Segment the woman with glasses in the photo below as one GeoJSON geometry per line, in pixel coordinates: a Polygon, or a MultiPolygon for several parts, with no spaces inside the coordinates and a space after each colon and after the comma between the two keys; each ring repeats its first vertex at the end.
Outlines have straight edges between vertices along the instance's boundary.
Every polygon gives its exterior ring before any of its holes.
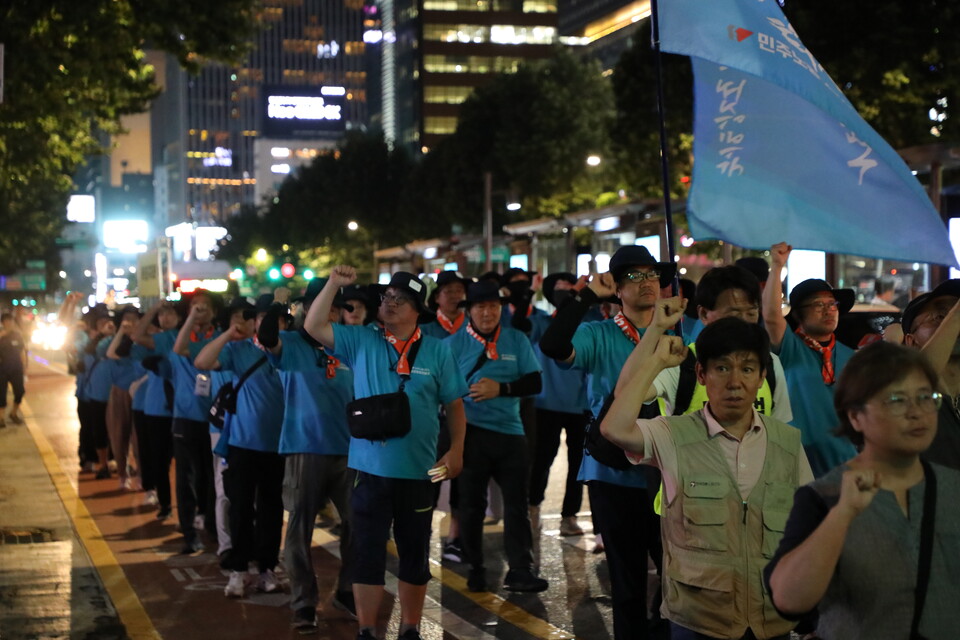
{"type": "Polygon", "coordinates": [[[819,612],[818,636],[825,640],[955,638],[960,619],[960,511],[955,506],[960,494],[960,472],[921,461],[920,455],[931,445],[937,429],[937,411],[941,403],[935,371],[921,353],[905,347],[882,342],[869,345],[852,357],[836,385],[834,404],[840,423],[838,433],[850,439],[859,451],[858,455],[797,492],[784,536],[765,573],[775,606],[786,616],[799,617],[817,608],[819,612]]]}

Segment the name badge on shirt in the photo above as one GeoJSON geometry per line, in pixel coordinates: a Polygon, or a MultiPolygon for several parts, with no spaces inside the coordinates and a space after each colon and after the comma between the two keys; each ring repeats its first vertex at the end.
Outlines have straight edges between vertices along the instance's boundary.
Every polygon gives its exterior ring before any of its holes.
{"type": "Polygon", "coordinates": [[[194,394],[197,396],[209,397],[211,393],[211,380],[209,376],[199,372],[196,376],[194,394]]]}

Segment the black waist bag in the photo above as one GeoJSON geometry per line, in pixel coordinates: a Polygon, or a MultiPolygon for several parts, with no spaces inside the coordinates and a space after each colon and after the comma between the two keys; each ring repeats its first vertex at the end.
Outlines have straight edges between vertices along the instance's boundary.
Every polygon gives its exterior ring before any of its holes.
{"type": "MultiPolygon", "coordinates": [[[[410,375],[401,375],[401,382],[397,392],[366,397],[349,402],[346,407],[348,427],[353,438],[381,441],[405,436],[411,431],[412,423],[409,397],[404,392],[405,384],[410,375]]],[[[410,349],[409,363],[411,370],[422,339],[416,341],[410,349]]]]}
{"type": "MultiPolygon", "coordinates": [[[[613,401],[612,391],[605,401],[600,411],[596,417],[592,418],[587,428],[585,439],[585,452],[602,464],[616,470],[626,470],[634,467],[626,457],[624,450],[603,436],[600,429],[600,424],[607,413],[613,401]]],[[[648,419],[660,415],[657,403],[653,402],[642,407],[638,417],[648,419]]]]}

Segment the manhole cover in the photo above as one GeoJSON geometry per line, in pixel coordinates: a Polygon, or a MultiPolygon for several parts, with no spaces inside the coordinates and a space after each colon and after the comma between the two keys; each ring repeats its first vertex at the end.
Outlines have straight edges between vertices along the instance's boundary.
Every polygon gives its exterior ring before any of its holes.
{"type": "Polygon", "coordinates": [[[44,543],[56,541],[51,529],[23,527],[16,528],[0,528],[0,544],[21,544],[44,543]]]}

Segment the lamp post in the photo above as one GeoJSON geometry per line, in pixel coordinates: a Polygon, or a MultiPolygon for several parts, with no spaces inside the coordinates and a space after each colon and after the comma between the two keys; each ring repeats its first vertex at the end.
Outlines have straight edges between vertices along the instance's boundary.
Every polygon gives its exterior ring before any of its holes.
{"type": "Polygon", "coordinates": [[[485,272],[492,272],[493,223],[492,206],[492,175],[490,171],[486,171],[483,175],[484,181],[484,228],[485,272]]]}

